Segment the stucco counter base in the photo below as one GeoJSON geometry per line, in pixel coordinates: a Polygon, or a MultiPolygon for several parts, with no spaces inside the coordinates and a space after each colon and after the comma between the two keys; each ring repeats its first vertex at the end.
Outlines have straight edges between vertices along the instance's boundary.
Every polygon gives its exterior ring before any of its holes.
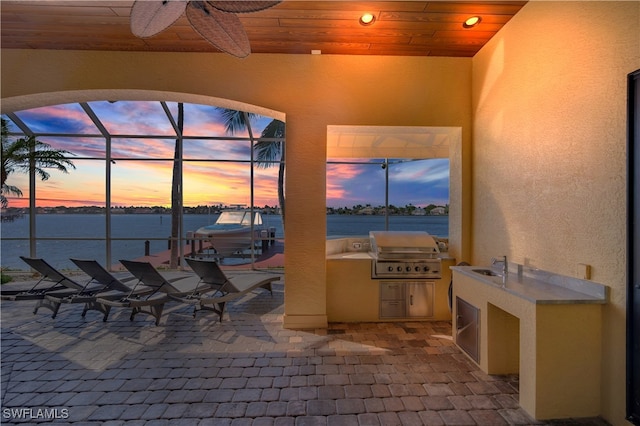
{"type": "Polygon", "coordinates": [[[419,281],[432,281],[434,286],[433,315],[426,318],[420,317],[414,318],[406,317],[393,319],[380,317],[380,282],[385,281],[396,281],[400,282],[404,280],[383,280],[371,278],[372,258],[368,253],[348,253],[328,256],[327,261],[327,316],[329,322],[374,322],[397,321],[448,321],[452,318],[448,306],[448,289],[451,271],[449,267],[454,264],[455,259],[443,259],[442,270],[442,278],[430,280],[425,278],[419,281]]]}
{"type": "MultiPolygon", "coordinates": [[[[465,271],[458,271],[453,267],[453,300],[459,297],[479,309],[479,367],[488,374],[519,374],[520,406],[537,420],[596,416],[600,415],[601,361],[602,303],[579,301],[560,303],[538,303],[471,276],[465,271]]],[[[457,313],[454,309],[452,325],[455,340],[457,325],[457,313]]]]}

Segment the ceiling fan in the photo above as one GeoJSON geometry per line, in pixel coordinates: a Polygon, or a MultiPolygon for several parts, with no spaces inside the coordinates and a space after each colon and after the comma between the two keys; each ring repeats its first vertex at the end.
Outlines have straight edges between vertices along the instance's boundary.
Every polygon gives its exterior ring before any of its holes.
{"type": "Polygon", "coordinates": [[[240,20],[236,14],[255,12],[275,6],[283,0],[269,1],[254,1],[250,0],[230,1],[199,1],[177,0],[159,0],[155,1],[143,0],[136,0],[131,8],[130,21],[131,29],[134,35],[141,38],[146,38],[154,36],[170,26],[185,13],[193,29],[210,43],[220,50],[240,58],[248,56],[251,52],[249,40],[240,20]]]}

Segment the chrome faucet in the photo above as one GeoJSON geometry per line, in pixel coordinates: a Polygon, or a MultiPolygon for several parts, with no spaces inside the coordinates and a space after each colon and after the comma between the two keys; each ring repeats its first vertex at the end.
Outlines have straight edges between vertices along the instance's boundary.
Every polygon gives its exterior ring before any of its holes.
{"type": "Polygon", "coordinates": [[[497,263],[502,263],[502,270],[503,276],[507,276],[506,275],[508,271],[508,266],[507,255],[503,256],[500,259],[496,258],[492,258],[491,260],[491,264],[494,265],[497,263]]]}

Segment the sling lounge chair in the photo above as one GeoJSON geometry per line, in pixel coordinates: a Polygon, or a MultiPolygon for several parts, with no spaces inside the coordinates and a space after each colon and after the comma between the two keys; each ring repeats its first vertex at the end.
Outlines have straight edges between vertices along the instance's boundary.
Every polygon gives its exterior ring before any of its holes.
{"type": "Polygon", "coordinates": [[[82,285],[67,277],[49,265],[42,259],[29,258],[20,256],[23,261],[40,273],[41,277],[30,289],[12,290],[2,290],[0,293],[0,300],[20,301],[25,300],[42,300],[47,292],[54,291],[66,290],[70,292],[82,290],[82,285]]]}
{"type": "MultiPolygon", "coordinates": [[[[110,272],[105,269],[100,263],[95,260],[73,259],[69,259],[94,281],[104,286],[106,290],[98,295],[101,299],[118,300],[128,298],[134,299],[143,297],[152,293],[154,289],[145,285],[141,285],[139,280],[132,288],[125,283],[136,278],[132,276],[122,280],[116,277],[110,272]]],[[[98,302],[95,298],[86,303],[82,316],[84,317],[88,310],[96,310],[104,313],[103,322],[107,321],[112,306],[98,302]]],[[[48,294],[47,298],[51,298],[48,294]]]]}
{"type": "Polygon", "coordinates": [[[11,298],[8,297],[4,300],[37,300],[33,313],[36,314],[41,306],[53,311],[52,318],[55,318],[62,303],[86,303],[91,300],[101,291],[105,290],[105,285],[92,285],[92,279],[83,285],[65,275],[41,258],[29,258],[21,256],[21,259],[33,269],[42,275],[41,280],[30,290],[23,294],[16,294],[11,298]],[[49,281],[56,284],[46,290],[37,290],[38,284],[43,281],[49,281]]]}
{"type": "Polygon", "coordinates": [[[80,267],[89,276],[89,280],[81,291],[74,291],[70,292],[66,290],[47,292],[41,305],[50,308],[54,313],[52,317],[55,318],[59,309],[62,304],[73,304],[84,303],[84,308],[81,316],[84,318],[88,310],[95,310],[104,314],[105,322],[109,312],[104,305],[95,303],[97,296],[118,295],[122,296],[132,292],[130,288],[107,272],[98,262],[93,260],[87,261],[80,261],[71,259],[77,266],[79,262],[85,265],[91,264],[89,273],[80,267]],[[97,272],[99,268],[102,272],[97,272]]]}
{"type": "Polygon", "coordinates": [[[211,286],[212,292],[184,295],[172,294],[168,296],[178,301],[195,306],[193,316],[196,317],[197,312],[202,310],[216,312],[222,322],[226,303],[235,300],[252,291],[259,288],[267,289],[272,295],[272,282],[280,280],[280,275],[258,272],[240,273],[234,276],[227,276],[220,268],[217,262],[186,258],[188,264],[203,282],[211,286]]]}
{"type": "Polygon", "coordinates": [[[151,315],[156,319],[155,324],[158,325],[165,305],[170,299],[169,294],[185,295],[202,291],[211,290],[210,286],[200,286],[200,283],[196,276],[182,276],[170,280],[166,278],[151,264],[147,262],[120,260],[120,263],[142,284],[153,290],[145,296],[122,297],[124,298],[98,297],[96,303],[112,307],[129,308],[133,309],[129,320],[133,320],[136,314],[141,313],[145,313],[151,315]]]}

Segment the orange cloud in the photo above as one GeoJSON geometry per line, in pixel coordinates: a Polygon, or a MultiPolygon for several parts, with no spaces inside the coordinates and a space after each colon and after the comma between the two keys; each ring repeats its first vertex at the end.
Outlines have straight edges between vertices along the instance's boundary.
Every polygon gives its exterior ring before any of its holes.
{"type": "Polygon", "coordinates": [[[357,176],[360,172],[359,166],[354,164],[342,164],[338,165],[332,164],[327,164],[326,181],[326,200],[339,200],[344,198],[347,193],[346,189],[348,185],[347,181],[357,176]]]}
{"type": "MultiPolygon", "coordinates": [[[[132,205],[149,206],[170,204],[171,180],[175,142],[175,138],[125,138],[113,137],[112,142],[112,156],[116,161],[111,167],[111,205],[132,205]]],[[[183,179],[185,205],[250,203],[250,166],[246,163],[220,162],[185,162],[183,179]]],[[[75,160],[71,157],[77,168],[66,175],[52,171],[50,181],[36,183],[37,204],[41,206],[72,205],[104,205],[106,166],[105,160],[75,160]]],[[[113,103],[103,101],[89,103],[109,132],[115,135],[158,135],[175,136],[174,131],[159,102],[135,102],[121,101],[113,103]]],[[[17,112],[35,132],[70,133],[96,135],[100,132],[79,104],[66,104],[17,112]]],[[[184,159],[239,160],[248,159],[249,143],[240,141],[198,141],[186,139],[184,145],[192,150],[184,159]]],[[[210,106],[185,104],[185,135],[226,135],[224,125],[220,123],[216,109],[210,106]]],[[[39,137],[56,148],[73,152],[79,157],[102,158],[106,153],[106,141],[101,137],[64,138],[63,137],[39,137]]],[[[277,205],[277,166],[265,170],[255,169],[254,204],[259,205],[277,205]]],[[[24,198],[10,198],[10,207],[28,206],[28,176],[20,173],[11,175],[7,183],[22,188],[24,198]]],[[[269,119],[263,118],[254,126],[257,137],[261,128],[269,119]]],[[[177,103],[169,101],[168,106],[173,116],[177,117],[177,103]]],[[[248,136],[246,130],[232,136],[248,136]]]]}

